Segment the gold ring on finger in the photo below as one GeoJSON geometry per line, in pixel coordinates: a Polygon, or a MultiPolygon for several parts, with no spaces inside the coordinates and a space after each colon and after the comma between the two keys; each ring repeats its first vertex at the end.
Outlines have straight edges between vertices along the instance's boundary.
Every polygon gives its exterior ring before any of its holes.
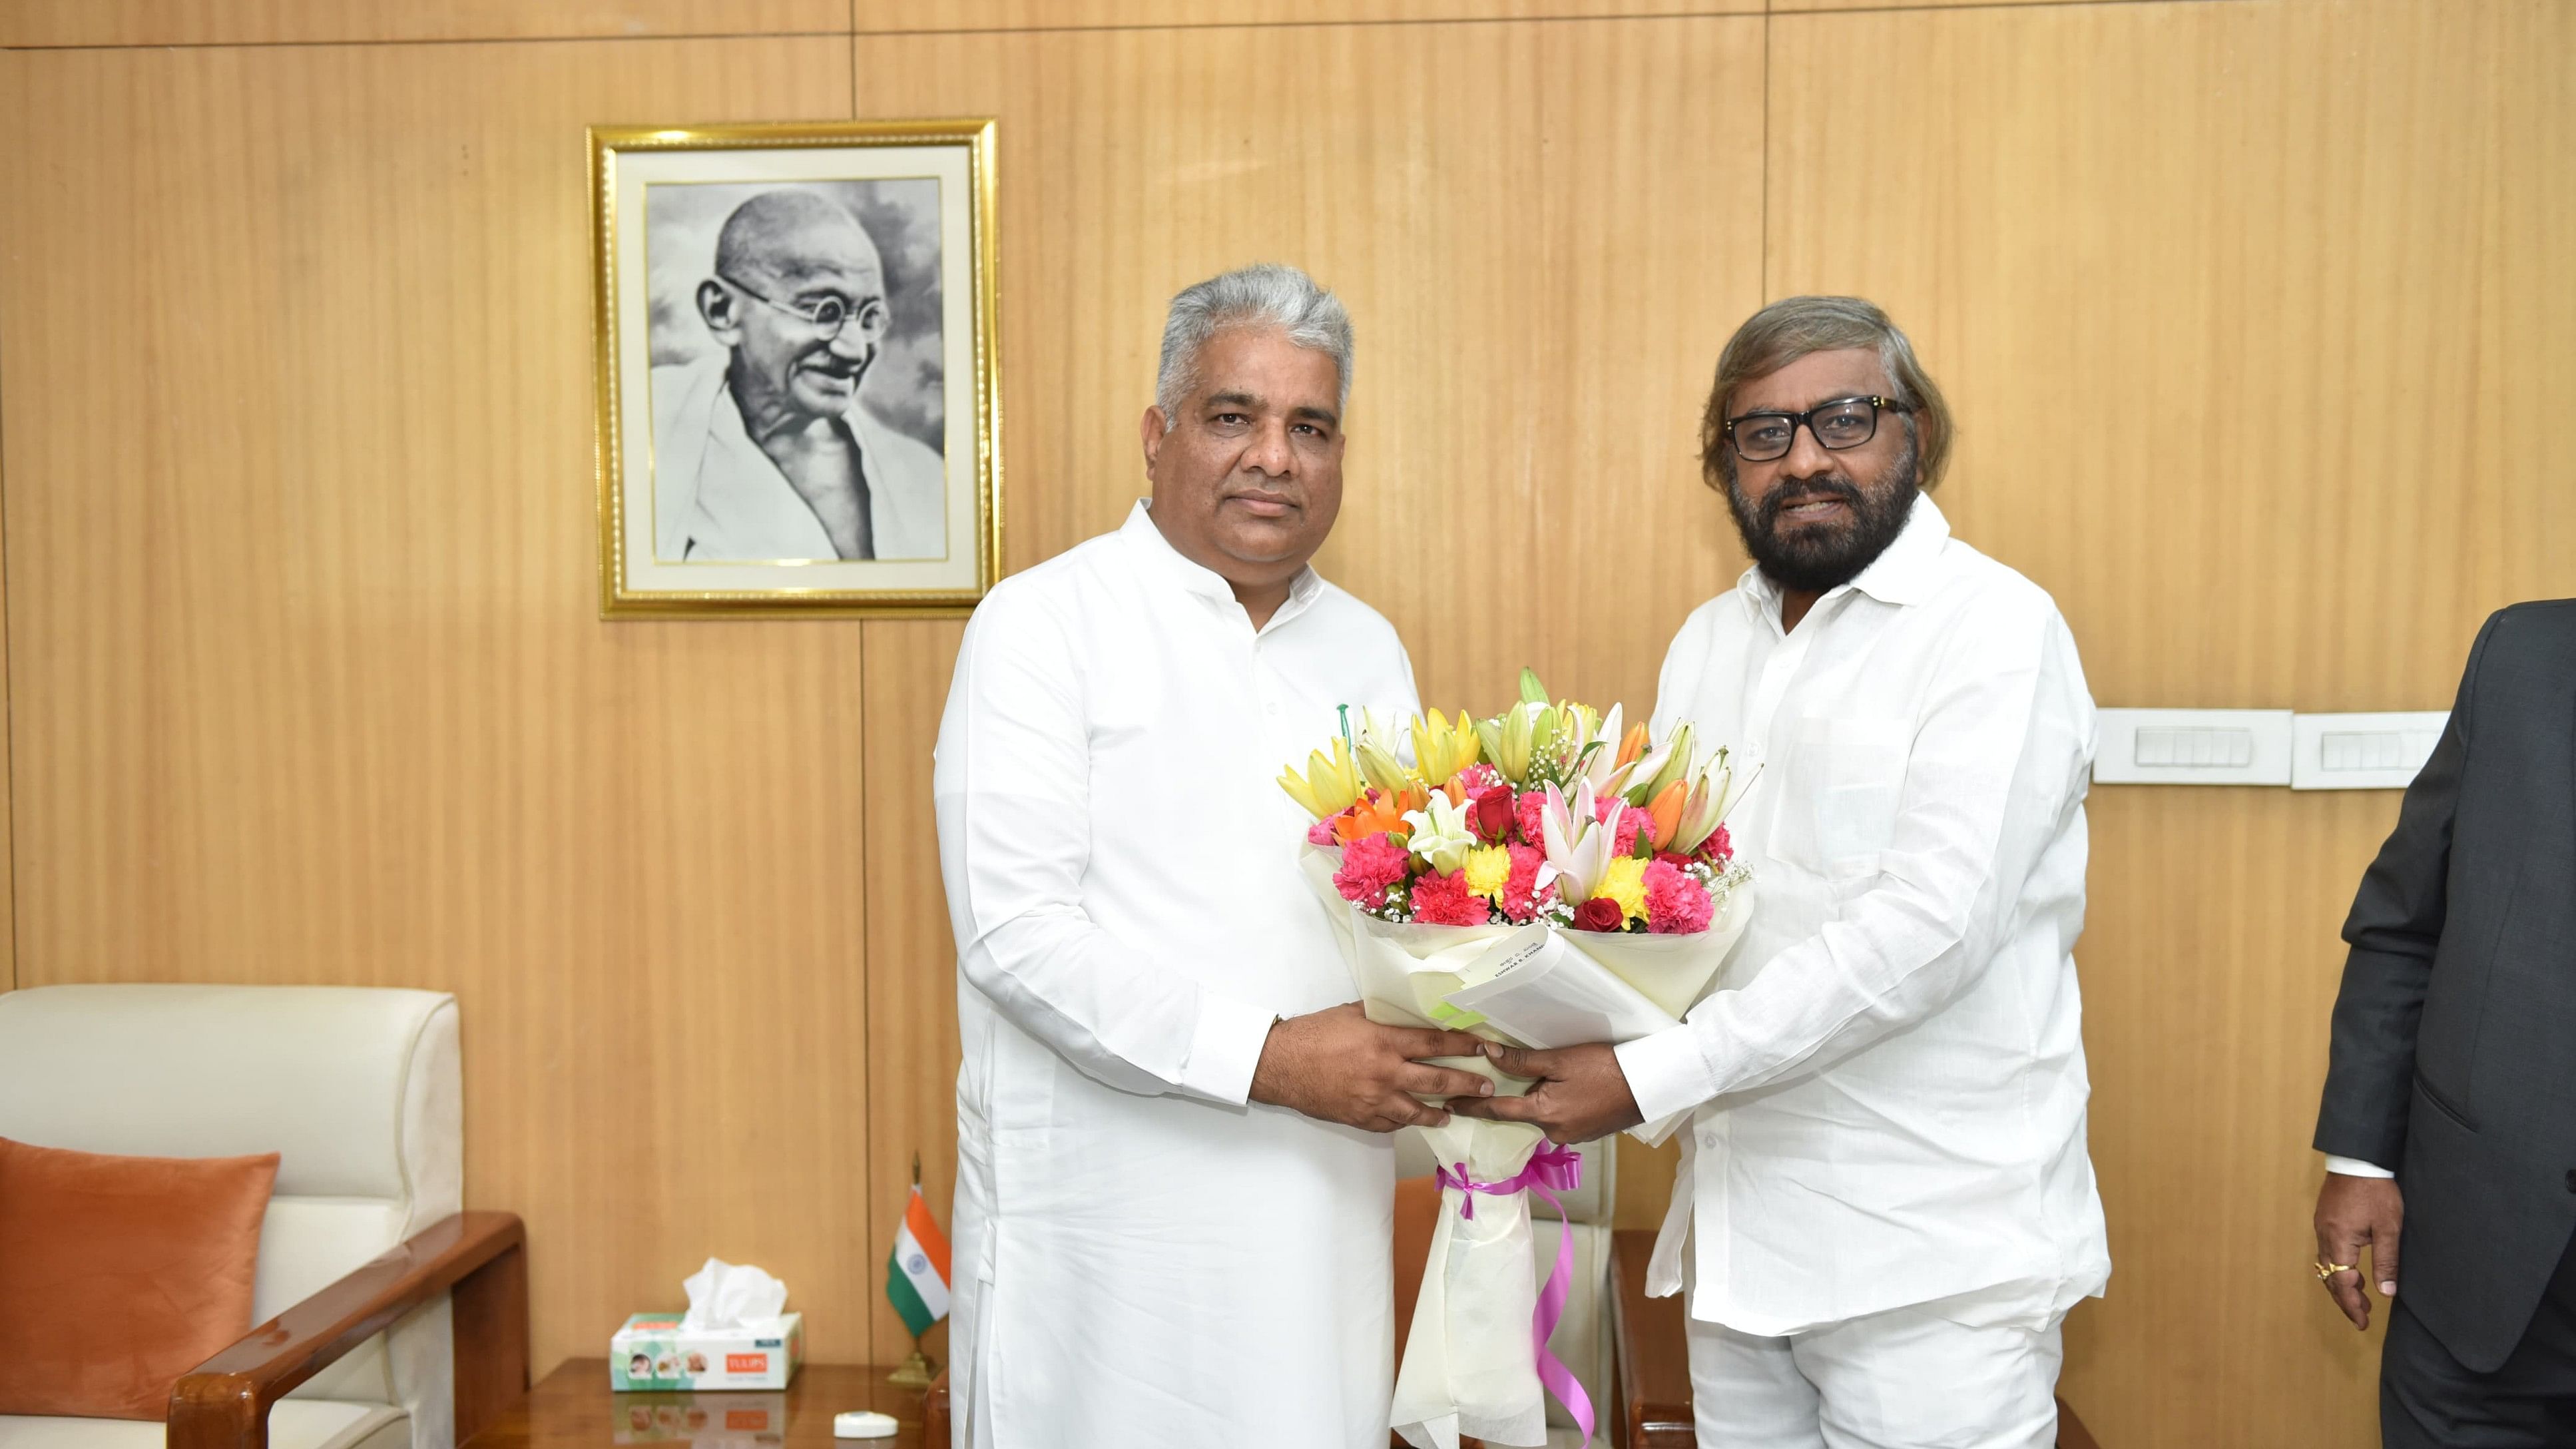
{"type": "Polygon", "coordinates": [[[2356,1271],[2356,1265],[2332,1264],[2317,1260],[2313,1265],[2317,1280],[2327,1284],[2336,1273],[2356,1271]]]}

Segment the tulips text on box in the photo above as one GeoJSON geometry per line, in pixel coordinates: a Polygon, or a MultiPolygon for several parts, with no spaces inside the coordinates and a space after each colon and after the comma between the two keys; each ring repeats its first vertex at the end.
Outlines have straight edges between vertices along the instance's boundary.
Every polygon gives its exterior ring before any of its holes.
{"type": "Polygon", "coordinates": [[[1749,877],[1735,861],[1723,819],[1743,793],[1724,747],[1699,751],[1686,723],[1659,745],[1642,724],[1622,732],[1619,705],[1605,715],[1577,702],[1551,702],[1532,671],[1523,670],[1520,702],[1490,720],[1446,719],[1438,712],[1401,723],[1413,746],[1408,766],[1373,716],[1311,756],[1304,775],[1289,769],[1279,783],[1316,818],[1308,841],[1343,853],[1332,883],[1343,898],[1370,915],[1391,922],[1468,926],[1539,921],[1578,931],[1692,934],[1708,930],[1718,902],[1749,877]]]}

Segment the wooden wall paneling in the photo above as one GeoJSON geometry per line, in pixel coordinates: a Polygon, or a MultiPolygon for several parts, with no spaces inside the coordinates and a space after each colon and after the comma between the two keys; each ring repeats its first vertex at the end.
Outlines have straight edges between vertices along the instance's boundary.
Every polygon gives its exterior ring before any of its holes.
{"type": "Polygon", "coordinates": [[[126,46],[700,36],[841,33],[851,28],[850,0],[409,0],[405,3],[359,3],[355,0],[11,0],[0,12],[0,47],[126,46]]]}
{"type": "MultiPolygon", "coordinates": [[[[919,1153],[925,1197],[943,1228],[950,1227],[955,1173],[955,1086],[960,1058],[954,950],[934,834],[931,757],[964,624],[958,621],[883,620],[865,625],[864,738],[866,786],[869,1194],[865,1234],[882,1254],[905,1210],[912,1158],[919,1153]]],[[[873,1362],[897,1364],[912,1346],[899,1318],[880,1293],[871,1299],[873,1362]]],[[[924,1336],[931,1357],[947,1362],[945,1325],[924,1336]]]]}
{"type": "Polygon", "coordinates": [[[0,363],[18,781],[22,979],[340,982],[454,989],[464,1008],[469,1202],[519,1211],[531,1228],[538,1363],[595,1352],[627,1312],[679,1303],[679,1281],[709,1252],[776,1271],[810,1310],[816,1359],[862,1358],[881,1245],[863,1241],[865,1066],[860,733],[861,631],[854,623],[601,623],[595,605],[585,121],[847,114],[847,50],[792,40],[9,53],[0,105],[14,143],[0,162],[0,363]]]}
{"type": "Polygon", "coordinates": [[[2516,598],[2576,591],[2576,490],[2544,487],[2504,457],[2499,420],[2566,387],[2576,298],[2537,281],[2570,214],[2576,171],[2531,169],[2567,155],[2571,104],[2541,82],[2568,57],[2567,10],[2544,0],[2350,0],[2328,4],[2236,2],[1787,17],[1773,21],[1770,291],[1861,290],[1886,300],[1964,406],[1960,447],[1941,500],[1964,535],[2021,566],[2056,594],[2083,642],[2096,697],[2119,704],[2428,709],[2447,705],[2466,643],[2487,611],[2516,598]],[[1851,185],[1828,157],[1875,155],[1870,186],[1851,185]],[[1845,89],[1854,72],[1874,78],[1866,97],[1845,89]]]}
{"type": "MultiPolygon", "coordinates": [[[[1879,298],[1913,334],[1962,416],[1962,443],[1941,498],[1961,534],[2050,588],[2076,628],[2095,696],[2106,704],[2444,708],[2471,635],[2487,611],[2516,598],[2576,593],[2576,487],[2563,460],[2511,455],[2509,416],[2541,416],[2576,378],[2576,301],[2543,280],[2576,204],[2569,12],[2544,0],[2372,0],[2059,7],[1776,17],[1772,20],[1768,291],[1854,291],[1879,298]]],[[[2394,816],[2393,794],[2318,797],[2105,788],[2094,796],[2093,919],[2078,952],[2094,1002],[2095,1154],[2115,1235],[2113,1296],[2072,1320],[2066,1394],[2107,1437],[2133,1445],[2358,1440],[2371,1420],[2369,1345],[2343,1329],[2299,1267],[2319,1161],[2305,1148],[2340,951],[2334,934],[2359,870],[2394,816]]]]}
{"type": "Polygon", "coordinates": [[[1689,414],[1723,332],[1757,301],[1759,24],[1738,18],[1481,26],[1301,28],[1297,66],[1278,65],[1279,32],[1243,29],[860,37],[858,106],[870,114],[986,113],[1001,117],[1004,396],[1010,423],[1009,561],[1021,568],[1117,523],[1144,486],[1136,441],[1166,302],[1179,287],[1243,261],[1299,262],[1349,301],[1359,335],[1345,511],[1320,566],[1391,617],[1408,641],[1427,700],[1492,708],[1527,662],[1564,690],[1623,694],[1642,710],[1671,629],[1740,566],[1688,468],[1689,414]],[[1585,634],[1611,607],[1637,627],[1585,634]]]}
{"type": "MultiPolygon", "coordinates": [[[[1299,26],[1315,24],[1533,20],[1760,13],[1765,0],[1213,0],[954,0],[853,0],[853,24],[862,32],[1012,31],[1162,27],[1299,26]]],[[[1292,32],[1270,36],[1274,54],[1285,60],[1300,48],[1292,32]]]]}
{"type": "Polygon", "coordinates": [[[2286,790],[2103,786],[2091,799],[2091,896],[2079,957],[2093,1090],[2088,1133],[2109,1227],[2114,1270],[2106,1299],[2079,1305],[2067,1321],[2061,1393],[2105,1443],[2149,1449],[2212,1445],[2375,1444],[2377,1351],[2386,1305],[2366,1338],[2335,1312],[2306,1268],[2315,1253],[2309,1217],[2324,1168],[2309,1146],[2326,1064],[2327,1024],[2345,953],[2335,934],[2361,874],[2396,816],[2393,791],[2294,795],[2286,790]]]}

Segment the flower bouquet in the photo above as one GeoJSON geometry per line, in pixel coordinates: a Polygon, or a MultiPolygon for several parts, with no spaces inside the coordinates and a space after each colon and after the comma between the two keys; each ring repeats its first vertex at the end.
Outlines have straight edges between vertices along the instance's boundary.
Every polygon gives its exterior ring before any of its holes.
{"type": "MultiPolygon", "coordinates": [[[[1505,1031],[1495,993],[1519,989],[1510,973],[1544,954],[1555,976],[1533,980],[1514,1022],[1547,1021],[1550,991],[1577,987],[1586,1003],[1614,1000],[1624,1039],[1673,1023],[1705,992],[1751,914],[1751,874],[1734,859],[1723,820],[1742,793],[1724,748],[1702,749],[1687,724],[1659,744],[1643,726],[1622,730],[1621,712],[1550,700],[1534,674],[1523,670],[1520,701],[1489,720],[1433,713],[1386,728],[1367,714],[1280,783],[1314,818],[1303,857],[1307,878],[1330,909],[1367,1016],[1382,1023],[1465,1029],[1508,1044],[1549,1049],[1581,1043],[1505,1031]],[[1562,950],[1513,949],[1537,929],[1562,950]]],[[[1547,1348],[1572,1274],[1572,1236],[1561,1236],[1557,1265],[1543,1288],[1532,1283],[1528,1189],[1550,1199],[1579,1185],[1580,1158],[1527,1125],[1456,1116],[1426,1133],[1439,1161],[1444,1200],[1393,1401],[1392,1427],[1418,1449],[1455,1449],[1461,1434],[1508,1446],[1545,1443],[1544,1391],[1554,1393],[1589,1436],[1595,1417],[1581,1386],[1547,1348]]],[[[1493,1078],[1506,1095],[1528,1089],[1475,1057],[1440,1062],[1493,1078]]]]}

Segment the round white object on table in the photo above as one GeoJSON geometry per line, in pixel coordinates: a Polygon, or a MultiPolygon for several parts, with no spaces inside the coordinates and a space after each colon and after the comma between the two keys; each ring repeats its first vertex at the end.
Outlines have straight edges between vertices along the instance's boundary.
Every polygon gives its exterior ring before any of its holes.
{"type": "Polygon", "coordinates": [[[835,1414],[834,1423],[834,1437],[842,1439],[885,1439],[895,1437],[898,1431],[898,1421],[890,1415],[871,1411],[855,1411],[835,1414]]]}

